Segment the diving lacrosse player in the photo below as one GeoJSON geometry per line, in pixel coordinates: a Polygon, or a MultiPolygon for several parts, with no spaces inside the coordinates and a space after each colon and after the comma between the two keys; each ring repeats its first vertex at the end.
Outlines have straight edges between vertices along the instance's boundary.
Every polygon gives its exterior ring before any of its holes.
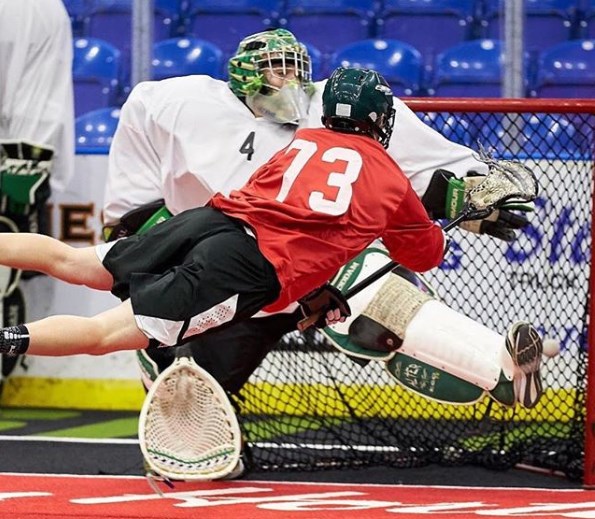
{"type": "MultiPolygon", "coordinates": [[[[308,51],[287,30],[275,29],[246,37],[230,59],[228,83],[205,76],[191,76],[141,83],[134,88],[122,109],[119,125],[110,149],[108,181],[104,207],[105,237],[109,240],[134,233],[149,220],[153,223],[164,218],[163,212],[175,214],[189,208],[204,205],[216,190],[225,194],[244,185],[252,171],[289,143],[298,128],[316,128],[321,126],[321,99],[325,81],[312,83],[308,51]]],[[[485,174],[489,168],[468,148],[451,142],[425,124],[400,100],[394,98],[395,122],[393,136],[386,150],[399,165],[434,218],[454,217],[452,199],[465,192],[469,171],[485,174]]],[[[267,353],[283,335],[294,330],[303,313],[293,305],[284,311],[272,314],[259,313],[257,317],[192,340],[195,359],[218,379],[227,391],[237,392],[267,353]]],[[[502,209],[486,220],[465,223],[469,230],[509,240],[514,238],[515,230],[528,223],[524,216],[502,209]]],[[[174,350],[150,348],[138,352],[145,387],[174,360],[174,350]]]]}
{"type": "Polygon", "coordinates": [[[56,316],[0,330],[0,352],[11,355],[24,354],[58,356],[84,353],[98,355],[116,351],[145,348],[151,343],[170,347],[211,329],[250,318],[260,310],[278,311],[299,300],[307,313],[317,313],[319,327],[341,322],[350,315],[349,305],[337,289],[324,288],[332,296],[319,305],[318,294],[338,269],[365,249],[373,241],[380,237],[393,259],[413,271],[426,271],[441,263],[446,241],[441,227],[430,218],[406,176],[386,151],[394,123],[393,97],[387,82],[376,71],[338,68],[327,83],[323,95],[323,129],[299,129],[291,143],[257,170],[244,187],[228,195],[215,194],[206,207],[189,209],[143,233],[95,247],[75,248],[47,236],[18,233],[0,233],[0,265],[40,271],[62,280],[100,290],[109,290],[124,301],[117,307],[92,317],[56,316]],[[380,200],[376,195],[377,190],[384,194],[380,200]]]}

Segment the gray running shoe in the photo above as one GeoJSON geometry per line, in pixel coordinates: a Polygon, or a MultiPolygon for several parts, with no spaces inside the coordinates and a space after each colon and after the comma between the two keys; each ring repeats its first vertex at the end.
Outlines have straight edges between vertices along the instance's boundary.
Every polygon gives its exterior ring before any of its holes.
{"type": "Polygon", "coordinates": [[[514,389],[516,399],[524,408],[532,408],[537,404],[543,393],[543,385],[540,371],[543,351],[542,341],[537,331],[530,323],[520,321],[513,324],[509,330],[506,339],[506,347],[511,356],[516,367],[513,377],[514,389]]]}

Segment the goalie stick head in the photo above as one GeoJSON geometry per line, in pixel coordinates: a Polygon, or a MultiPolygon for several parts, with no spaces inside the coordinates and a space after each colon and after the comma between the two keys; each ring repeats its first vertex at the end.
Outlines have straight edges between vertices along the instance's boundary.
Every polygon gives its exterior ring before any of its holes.
{"type": "Polygon", "coordinates": [[[388,146],[393,129],[395,113],[392,92],[386,80],[378,73],[370,69],[347,68],[338,67],[333,73],[327,82],[323,93],[323,111],[322,122],[325,127],[337,131],[368,135],[377,140],[386,148],[388,146]]]}
{"type": "Polygon", "coordinates": [[[151,385],[142,407],[138,425],[139,443],[148,472],[173,481],[207,481],[219,479],[229,475],[237,466],[240,458],[242,443],[241,433],[235,412],[224,390],[210,374],[196,364],[193,359],[182,350],[181,354],[151,385]]]}
{"type": "Polygon", "coordinates": [[[490,212],[504,203],[513,200],[528,202],[535,200],[538,194],[538,183],[534,173],[520,162],[508,160],[497,160],[491,157],[480,144],[478,159],[488,165],[489,173],[482,182],[468,192],[466,202],[470,209],[476,212],[490,212]]]}

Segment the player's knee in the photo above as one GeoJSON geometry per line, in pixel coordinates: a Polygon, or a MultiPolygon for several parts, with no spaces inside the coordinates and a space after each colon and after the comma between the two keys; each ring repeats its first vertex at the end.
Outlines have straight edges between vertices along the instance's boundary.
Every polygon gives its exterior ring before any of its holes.
{"type": "Polygon", "coordinates": [[[77,256],[77,249],[66,244],[62,244],[54,250],[51,256],[50,273],[56,277],[72,282],[77,279],[81,272],[80,264],[78,266],[77,256]]]}
{"type": "Polygon", "coordinates": [[[115,351],[111,340],[109,332],[107,331],[101,326],[96,325],[96,323],[93,323],[93,331],[91,337],[91,347],[89,353],[90,355],[99,356],[107,354],[115,351]]]}
{"type": "Polygon", "coordinates": [[[109,290],[112,285],[113,279],[109,273],[102,265],[93,248],[81,248],[69,247],[63,250],[57,268],[61,270],[59,277],[72,284],[82,285],[101,290],[109,290]]]}

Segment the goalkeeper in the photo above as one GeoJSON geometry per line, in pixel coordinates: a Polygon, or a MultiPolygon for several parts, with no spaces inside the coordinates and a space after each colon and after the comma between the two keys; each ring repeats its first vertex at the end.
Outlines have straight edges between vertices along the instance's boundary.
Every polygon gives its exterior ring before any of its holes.
{"type": "MultiPolygon", "coordinates": [[[[163,219],[163,213],[176,213],[189,208],[204,205],[216,190],[226,194],[244,184],[253,170],[290,142],[298,127],[321,127],[321,96],[326,81],[312,83],[308,51],[287,30],[278,29],[251,35],[242,40],[228,64],[230,82],[226,83],[206,76],[191,76],[141,83],[134,88],[122,109],[119,125],[110,149],[109,170],[104,209],[105,239],[111,240],[137,232],[149,220],[147,226],[163,219]]],[[[409,179],[433,217],[452,217],[456,209],[451,202],[462,198],[470,171],[485,175],[488,170],[471,149],[451,142],[425,124],[400,100],[394,98],[395,123],[393,136],[387,150],[409,179]]],[[[263,314],[220,331],[197,337],[191,344],[195,360],[214,375],[227,391],[237,392],[268,352],[284,334],[293,331],[302,315],[296,304],[279,313],[263,314]]],[[[529,223],[522,213],[502,209],[487,220],[476,221],[469,230],[507,240],[513,239],[517,230],[529,223]]],[[[145,386],[173,361],[174,350],[150,348],[137,352],[145,386]]]]}
{"type": "Polygon", "coordinates": [[[254,173],[246,185],[228,197],[216,193],[207,206],[188,210],[140,234],[95,247],[75,248],[47,236],[18,233],[0,234],[0,265],[37,270],[62,280],[100,290],[109,290],[125,302],[95,317],[57,316],[0,330],[0,353],[57,356],[86,353],[98,355],[122,350],[147,348],[149,342],[170,347],[211,329],[247,319],[260,310],[278,311],[299,300],[307,313],[317,316],[318,327],[344,321],[350,314],[349,305],[340,292],[324,283],[345,263],[362,251],[374,239],[381,238],[394,260],[417,272],[431,269],[442,262],[446,241],[441,227],[432,222],[407,178],[386,152],[394,124],[393,96],[386,80],[371,70],[338,68],[326,84],[323,95],[323,129],[299,129],[294,140],[254,173]],[[384,194],[380,202],[374,194],[376,188],[384,194]]]}

